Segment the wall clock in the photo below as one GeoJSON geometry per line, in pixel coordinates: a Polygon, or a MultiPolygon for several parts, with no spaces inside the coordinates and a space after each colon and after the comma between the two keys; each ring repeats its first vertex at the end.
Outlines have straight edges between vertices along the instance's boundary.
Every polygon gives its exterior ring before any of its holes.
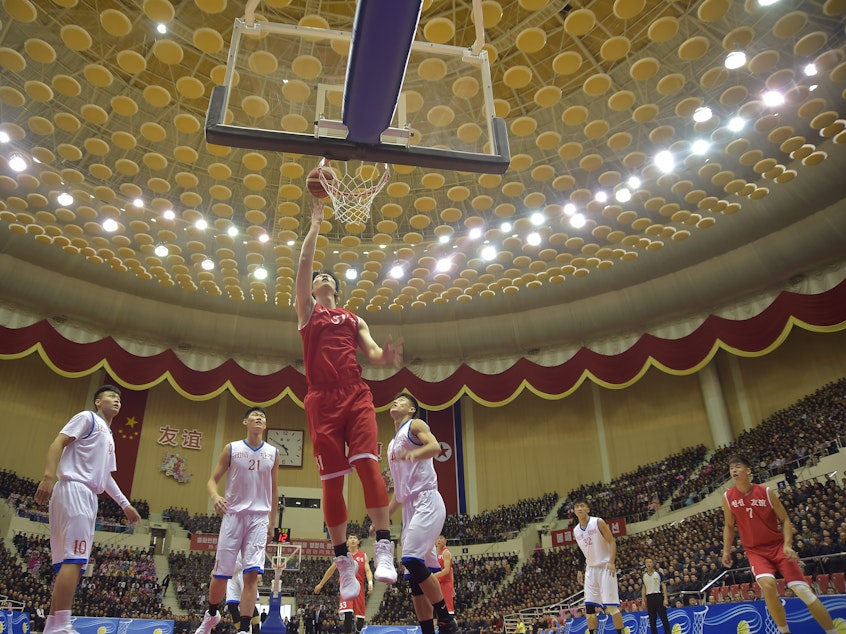
{"type": "Polygon", "coordinates": [[[279,453],[279,465],[301,467],[303,463],[303,442],[304,434],[303,430],[269,429],[267,433],[267,441],[278,449],[279,453]]]}

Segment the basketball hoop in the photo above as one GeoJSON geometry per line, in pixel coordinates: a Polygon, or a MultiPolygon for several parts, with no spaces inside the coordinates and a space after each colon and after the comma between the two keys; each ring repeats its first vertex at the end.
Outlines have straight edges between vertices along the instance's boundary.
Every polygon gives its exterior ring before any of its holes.
{"type": "Polygon", "coordinates": [[[335,169],[330,160],[323,158],[318,167],[325,167],[333,171],[335,178],[327,178],[323,169],[319,173],[321,183],[331,199],[333,205],[335,218],[344,223],[366,223],[370,216],[371,205],[376,196],[384,187],[390,178],[390,171],[387,163],[367,164],[363,162],[355,169],[351,169],[348,162],[343,162],[343,172],[335,169]]]}

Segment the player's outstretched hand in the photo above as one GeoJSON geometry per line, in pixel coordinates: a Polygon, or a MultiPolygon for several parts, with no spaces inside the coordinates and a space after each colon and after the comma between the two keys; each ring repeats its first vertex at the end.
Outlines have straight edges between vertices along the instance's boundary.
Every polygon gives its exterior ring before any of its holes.
{"type": "Polygon", "coordinates": [[[382,347],[383,353],[383,360],[386,365],[392,365],[396,368],[401,368],[403,363],[403,338],[401,337],[394,342],[389,334],[382,347]]]}
{"type": "Polygon", "coordinates": [[[322,200],[317,199],[313,204],[310,217],[310,220],[312,224],[316,223],[321,224],[324,218],[324,204],[322,200]]]}
{"type": "Polygon", "coordinates": [[[133,525],[140,521],[141,517],[138,511],[131,505],[129,505],[123,509],[124,514],[130,524],[133,525]]]}
{"type": "Polygon", "coordinates": [[[798,561],[798,555],[793,548],[789,546],[784,546],[784,552],[788,560],[794,561],[798,561]]]}
{"type": "Polygon", "coordinates": [[[730,553],[724,552],[721,559],[722,563],[725,568],[731,568],[733,563],[733,561],[730,553]]]}
{"type": "Polygon", "coordinates": [[[35,495],[35,501],[39,504],[44,504],[50,501],[55,480],[45,476],[38,485],[35,495]]]}

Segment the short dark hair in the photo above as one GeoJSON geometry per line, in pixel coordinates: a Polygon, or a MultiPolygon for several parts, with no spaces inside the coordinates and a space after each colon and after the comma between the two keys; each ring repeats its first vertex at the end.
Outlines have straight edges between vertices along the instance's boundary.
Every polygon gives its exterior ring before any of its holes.
{"type": "Polygon", "coordinates": [[[258,411],[262,413],[263,413],[266,418],[267,414],[266,410],[262,407],[256,406],[254,406],[247,409],[244,415],[244,419],[248,418],[251,413],[255,411],[258,411]]]}
{"type": "Polygon", "coordinates": [[[733,464],[741,464],[747,467],[751,467],[751,463],[744,455],[740,454],[733,454],[728,461],[729,467],[733,464]]]}
{"type": "Polygon", "coordinates": [[[110,384],[106,384],[97,389],[94,394],[93,398],[93,402],[96,403],[100,395],[105,392],[113,392],[119,396],[121,396],[121,392],[119,388],[115,386],[110,384]]]}
{"type": "Polygon", "coordinates": [[[395,399],[402,397],[407,399],[411,403],[415,410],[415,414],[420,412],[420,407],[418,401],[409,393],[404,391],[399,393],[395,397],[395,399]]]}
{"type": "Polygon", "coordinates": [[[582,504],[590,508],[590,506],[586,498],[582,497],[575,499],[573,503],[573,508],[578,505],[582,504]]]}
{"type": "Polygon", "coordinates": [[[324,274],[329,275],[334,280],[336,289],[334,294],[337,302],[340,291],[341,286],[339,278],[332,272],[328,270],[318,270],[313,272],[312,277],[312,282],[319,275],[324,274]]]}

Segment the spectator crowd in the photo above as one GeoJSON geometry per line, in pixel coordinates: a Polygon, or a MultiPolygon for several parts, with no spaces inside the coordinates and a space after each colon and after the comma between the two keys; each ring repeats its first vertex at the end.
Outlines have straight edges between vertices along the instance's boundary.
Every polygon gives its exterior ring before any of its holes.
{"type": "MultiPolygon", "coordinates": [[[[667,500],[676,507],[694,503],[726,482],[728,456],[739,451],[752,459],[758,480],[783,474],[788,485],[780,494],[796,528],[795,546],[810,577],[846,573],[846,489],[833,475],[800,481],[796,471],[837,450],[846,433],[846,379],[830,384],[767,419],[708,457],[705,446],[692,447],[618,477],[608,484],[586,484],[568,494],[558,509],[559,518],[572,518],[572,501],[580,496],[589,499],[592,515],[636,521],[650,516],[667,500]]],[[[94,545],[89,570],[76,593],[73,612],[79,615],[174,619],[177,634],[191,634],[198,625],[207,602],[208,582],[215,555],[208,553],[170,552],[168,586],[160,584],[152,555],[148,550],[94,545]],[[178,599],[179,613],[175,614],[162,604],[169,587],[178,599]]],[[[726,575],[720,561],[722,549],[722,512],[720,508],[618,539],[618,575],[621,598],[631,610],[640,607],[642,561],[650,556],[666,580],[671,596],[682,603],[702,600],[700,593],[709,585],[732,591],[707,592],[705,601],[741,601],[758,597],[740,541],[733,548],[734,565],[726,575]]],[[[575,576],[580,564],[574,545],[548,550],[537,549],[520,564],[517,554],[453,555],[456,610],[465,632],[502,632],[504,616],[540,606],[549,606],[549,615],[531,622],[533,632],[558,628],[567,616],[551,607],[576,595],[582,589],[575,576]]],[[[38,631],[48,611],[53,573],[47,537],[19,532],[11,545],[0,542],[0,593],[26,606],[38,631]]],[[[297,570],[282,572],[283,591],[295,597],[298,608],[289,624],[292,634],[338,634],[338,583],[328,583],[318,596],[312,592],[332,560],[324,557],[303,557],[297,570]],[[322,617],[315,623],[314,613],[319,606],[322,617]]],[[[450,516],[443,530],[451,544],[492,543],[508,539],[533,522],[543,522],[559,502],[558,493],[553,492],[471,516],[450,516]]],[[[43,522],[47,510],[33,502],[37,482],[0,470],[0,495],[18,515],[43,522]]],[[[387,587],[373,624],[402,624],[414,622],[409,586],[401,575],[396,585],[387,587]]],[[[189,532],[219,532],[220,517],[190,513],[176,506],[163,511],[163,520],[175,522],[189,532]]],[[[110,499],[101,499],[98,521],[102,526],[121,526],[123,514],[110,499]]],[[[365,538],[370,527],[368,521],[351,523],[351,532],[365,538]]],[[[216,634],[235,632],[228,618],[217,626],[216,634]]],[[[149,507],[145,501],[132,501],[143,517],[149,517],[149,507]]],[[[833,584],[820,591],[838,591],[833,584]]]]}

